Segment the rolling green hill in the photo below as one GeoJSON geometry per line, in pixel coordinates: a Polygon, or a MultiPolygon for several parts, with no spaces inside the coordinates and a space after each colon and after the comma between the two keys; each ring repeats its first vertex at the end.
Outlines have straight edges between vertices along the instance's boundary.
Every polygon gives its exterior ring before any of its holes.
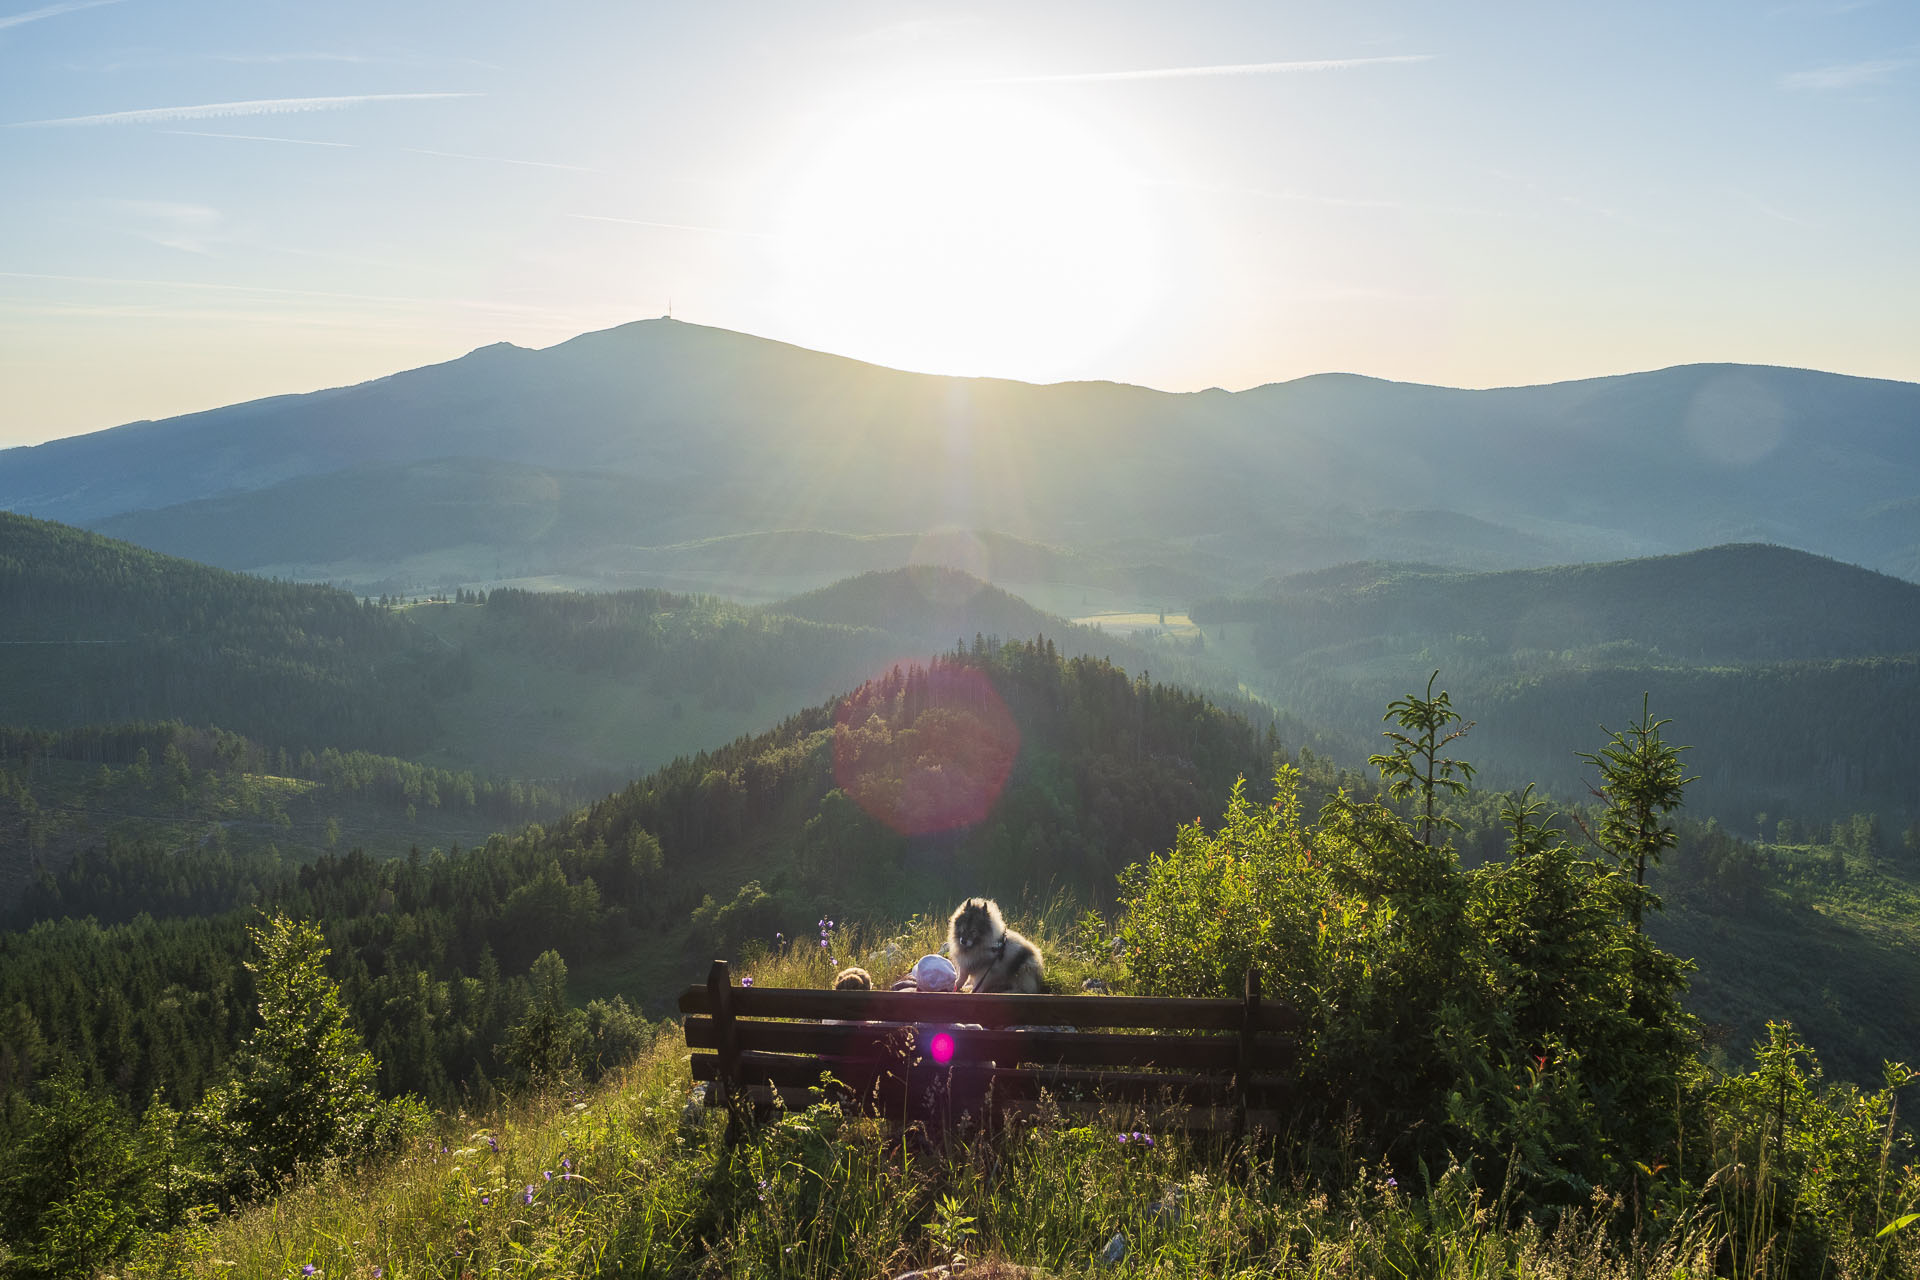
{"type": "Polygon", "coordinates": [[[65,526],[0,512],[0,725],[63,729],[93,723],[175,719],[194,724],[214,725],[293,749],[333,746],[407,752],[429,743],[437,732],[434,705],[468,678],[458,656],[417,628],[334,588],[269,581],[180,560],[65,526]]]}
{"type": "Polygon", "coordinates": [[[1205,687],[1254,714],[1230,673],[1176,647],[1162,651],[1051,617],[960,572],[930,567],[890,570],[768,607],[651,589],[604,593],[501,591],[405,605],[375,605],[333,588],[277,582],[201,565],[56,524],[0,513],[0,725],[53,729],[141,720],[218,726],[274,748],[366,750],[417,757],[442,768],[530,778],[593,777],[608,787],[703,748],[756,731],[903,661],[920,660],[971,637],[1054,635],[1068,652],[1101,655],[1205,687]]]}
{"type": "Polygon", "coordinates": [[[1729,545],[1673,556],[1469,575],[1407,564],[1356,564],[1267,581],[1252,599],[1209,602],[1195,620],[1257,620],[1261,657],[1275,662],[1310,651],[1382,640],[1391,643],[1450,637],[1480,637],[1491,654],[1590,649],[1601,644],[1633,644],[1649,654],[1691,664],[1851,658],[1907,652],[1920,646],[1920,585],[1819,556],[1766,544],[1729,545]]]}
{"type": "Polygon", "coordinates": [[[1920,586],[1863,569],[1780,547],[1746,544],[1669,557],[1489,574],[1458,574],[1415,566],[1360,564],[1269,582],[1258,597],[1209,603],[1194,610],[1196,622],[1241,639],[1260,674],[1249,681],[1291,713],[1314,723],[1355,723],[1426,671],[1441,669],[1443,682],[1477,719],[1471,750],[1498,780],[1532,779],[1570,796],[1583,793],[1582,771],[1564,743],[1581,740],[1601,722],[1617,728],[1638,710],[1642,693],[1683,727],[1690,769],[1702,776],[1691,802],[1696,810],[1748,831],[1756,811],[1826,820],[1873,808],[1901,827],[1920,814],[1909,763],[1920,743],[1906,710],[1920,697],[1920,586]]]}
{"type": "MultiPolygon", "coordinates": [[[[1183,646],[1150,644],[1067,623],[960,571],[927,566],[871,573],[764,607],[652,589],[592,593],[495,590],[480,604],[449,602],[412,604],[401,615],[460,653],[471,674],[470,683],[435,706],[444,731],[421,755],[439,765],[471,765],[513,776],[639,775],[681,756],[757,731],[903,662],[919,661],[976,636],[1010,638],[1046,635],[1065,653],[1098,656],[1195,688],[1265,723],[1272,714],[1245,696],[1232,672],[1183,646]]],[[[1282,727],[1296,741],[1319,742],[1304,726],[1289,721],[1282,727]]]]}

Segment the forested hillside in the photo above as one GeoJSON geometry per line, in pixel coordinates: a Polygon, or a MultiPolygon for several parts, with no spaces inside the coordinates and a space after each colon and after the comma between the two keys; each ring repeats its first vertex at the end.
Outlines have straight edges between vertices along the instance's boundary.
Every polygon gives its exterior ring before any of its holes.
{"type": "Polygon", "coordinates": [[[1533,779],[1566,795],[1581,795],[1584,779],[1560,744],[1578,740],[1645,692],[1682,726],[1701,780],[1689,799],[1693,809],[1751,833],[1757,812],[1829,822],[1859,810],[1880,810],[1896,828],[1920,816],[1920,799],[1907,764],[1920,745],[1906,709],[1920,696],[1920,586],[1855,567],[1779,547],[1750,545],[1617,563],[1467,575],[1409,565],[1355,565],[1271,582],[1260,597],[1210,602],[1193,613],[1214,634],[1240,637],[1260,673],[1250,681],[1293,714],[1316,723],[1356,723],[1406,682],[1408,670],[1441,668],[1449,685],[1475,710],[1478,758],[1502,784],[1533,779]]]}
{"type": "Polygon", "coordinates": [[[63,728],[102,723],[174,719],[231,730],[289,750],[337,746],[406,753],[432,742],[438,727],[434,705],[468,681],[461,657],[405,621],[330,587],[273,582],[180,560],[63,526],[0,512],[0,725],[63,728]]]}
{"type": "Polygon", "coordinates": [[[1839,561],[1777,546],[1745,543],[1671,556],[1469,575],[1413,564],[1357,564],[1270,580],[1252,597],[1207,602],[1195,621],[1256,621],[1258,651],[1270,664],[1316,650],[1352,645],[1477,636],[1491,659],[1631,643],[1650,657],[1691,664],[1846,658],[1908,652],[1920,643],[1920,586],[1839,561]]]}
{"type": "Polygon", "coordinates": [[[90,916],[114,924],[144,911],[158,916],[211,913],[249,906],[321,855],[357,847],[378,858],[479,841],[574,808],[591,794],[566,785],[495,778],[356,751],[286,752],[227,732],[165,722],[97,726],[61,731],[0,729],[0,921],[90,916]]]}
{"type": "MultiPolygon", "coordinates": [[[[383,1063],[383,1083],[448,1104],[515,1072],[510,1029],[526,1011],[528,966],[550,949],[573,967],[578,988],[662,1011],[672,989],[714,949],[801,931],[814,919],[903,916],[971,892],[995,892],[1011,903],[1058,890],[1110,895],[1118,869],[1168,842],[1179,823],[1220,804],[1236,777],[1266,774],[1276,743],[1246,722],[1189,693],[1135,679],[1097,659],[1063,659],[1046,642],[975,648],[888,677],[717,752],[684,758],[569,818],[470,848],[377,861],[355,850],[255,883],[257,908],[283,910],[324,925],[350,1008],[383,1063]]],[[[12,1090],[71,1062],[93,1081],[136,1100],[155,1090],[186,1104],[217,1072],[246,1023],[245,928],[255,909],[168,919],[133,915],[161,878],[218,881],[227,865],[222,850],[184,848],[157,859],[91,859],[48,881],[32,900],[47,911],[72,898],[112,924],[51,919],[0,937],[0,1041],[17,1047],[0,1071],[12,1090]]],[[[609,1036],[625,1035],[632,1012],[608,1003],[598,1015],[609,1036]]]]}
{"type": "MultiPolygon", "coordinates": [[[[461,652],[473,675],[467,688],[445,699],[436,709],[446,729],[428,757],[518,776],[640,774],[717,743],[748,735],[904,662],[916,662],[976,638],[1050,637],[1064,655],[1097,657],[1186,686],[1265,724],[1273,714],[1244,695],[1230,670],[1185,646],[1153,646],[1064,622],[962,571],[924,566],[868,574],[759,608],[715,597],[646,589],[614,592],[532,592],[504,589],[447,602],[410,606],[405,616],[461,652]]],[[[1299,722],[1280,723],[1289,740],[1318,743],[1319,737],[1299,722]]]]}

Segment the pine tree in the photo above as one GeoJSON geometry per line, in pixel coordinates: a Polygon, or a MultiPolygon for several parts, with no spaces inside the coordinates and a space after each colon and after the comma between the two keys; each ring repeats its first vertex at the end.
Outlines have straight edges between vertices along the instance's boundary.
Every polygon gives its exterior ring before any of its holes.
{"type": "Polygon", "coordinates": [[[1401,729],[1382,731],[1394,745],[1389,752],[1370,756],[1368,763],[1379,770],[1389,795],[1396,799],[1418,798],[1422,807],[1422,842],[1432,848],[1436,828],[1458,828],[1458,822],[1435,813],[1436,798],[1442,790],[1454,796],[1465,792],[1476,770],[1469,762],[1441,755],[1441,750],[1473,729],[1473,722],[1448,730],[1463,718],[1453,710],[1446,690],[1434,696],[1433,687],[1439,672],[1430,675],[1425,697],[1410,694],[1391,703],[1383,719],[1395,721],[1401,729]]]}
{"type": "Polygon", "coordinates": [[[1685,777],[1679,754],[1690,748],[1669,746],[1662,738],[1661,729],[1672,721],[1652,719],[1648,696],[1643,694],[1643,716],[1623,731],[1609,731],[1610,741],[1599,753],[1580,753],[1580,758],[1599,770],[1600,784],[1591,791],[1607,805],[1599,826],[1597,842],[1618,860],[1623,871],[1632,867],[1637,894],[1631,907],[1634,929],[1639,930],[1646,898],[1645,880],[1648,863],[1658,864],[1665,851],[1678,845],[1678,835],[1668,816],[1683,804],[1685,786],[1698,779],[1685,777]]]}
{"type": "Polygon", "coordinates": [[[262,957],[248,968],[256,975],[261,1024],[238,1052],[233,1077],[204,1100],[199,1113],[234,1175],[229,1189],[244,1195],[277,1187],[302,1167],[355,1156],[378,1142],[385,1111],[373,1088],[377,1065],[348,1021],[338,986],[325,974],[324,961],[329,952],[318,926],[279,915],[249,932],[262,957]]]}

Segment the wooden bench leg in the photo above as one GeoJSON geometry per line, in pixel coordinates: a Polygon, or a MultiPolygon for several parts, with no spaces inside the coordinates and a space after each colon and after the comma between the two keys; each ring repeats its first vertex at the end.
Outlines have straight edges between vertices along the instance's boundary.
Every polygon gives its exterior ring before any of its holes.
{"type": "Polygon", "coordinates": [[[718,1040],[718,1072],[714,1084],[719,1088],[728,1117],[724,1140],[728,1147],[735,1145],[744,1133],[742,1109],[745,1104],[739,1068],[738,1030],[734,1020],[731,997],[732,988],[728,961],[716,959],[712,964],[707,982],[710,1012],[718,1040]]]}

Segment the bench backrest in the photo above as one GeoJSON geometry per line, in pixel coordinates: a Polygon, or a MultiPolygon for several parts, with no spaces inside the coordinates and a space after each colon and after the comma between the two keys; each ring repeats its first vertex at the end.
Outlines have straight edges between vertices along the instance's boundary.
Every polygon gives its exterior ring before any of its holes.
{"type": "Polygon", "coordinates": [[[827,1070],[843,1086],[842,1097],[901,1118],[967,1112],[993,1119],[1037,1107],[1043,1091],[1063,1110],[1123,1102],[1139,1105],[1157,1124],[1203,1129],[1270,1128],[1289,1091],[1297,1021],[1290,1008],[1261,1000],[1257,973],[1250,973],[1243,1000],[819,990],[735,986],[724,961],[715,962],[706,985],[689,987],[680,999],[695,1080],[712,1082],[708,1102],[738,1111],[744,1101],[805,1106],[827,1070]]]}

